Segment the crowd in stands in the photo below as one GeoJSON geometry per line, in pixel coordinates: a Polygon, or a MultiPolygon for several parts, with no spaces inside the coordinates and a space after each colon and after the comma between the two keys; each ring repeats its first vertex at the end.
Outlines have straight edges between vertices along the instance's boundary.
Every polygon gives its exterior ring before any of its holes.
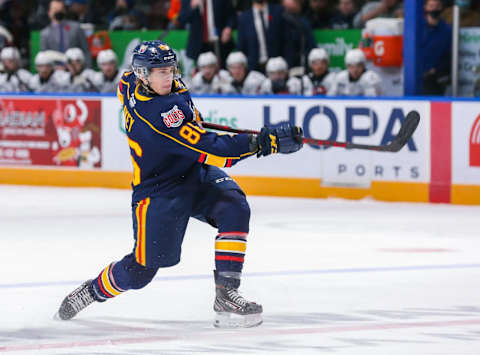
{"type": "MultiPolygon", "coordinates": [[[[169,31],[173,29],[185,29],[189,31],[186,54],[197,65],[195,76],[186,78],[193,93],[250,94],[285,93],[299,95],[380,95],[382,91],[380,78],[375,72],[367,69],[365,56],[360,49],[350,50],[345,57],[346,70],[338,73],[329,70],[329,56],[325,50],[317,47],[312,30],[321,29],[342,29],[363,28],[366,22],[377,17],[398,18],[403,16],[403,1],[397,0],[366,1],[362,0],[108,0],[101,1],[84,0],[0,0],[0,39],[1,57],[0,92],[115,92],[115,87],[124,68],[120,68],[116,55],[112,50],[105,50],[92,56],[87,36],[98,30],[110,31],[151,29],[169,31]],[[36,75],[22,68],[28,67],[30,30],[40,30],[40,51],[35,58],[36,75]],[[95,63],[100,70],[94,72],[95,63]]],[[[423,70],[426,93],[441,94],[449,74],[451,49],[451,12],[452,0],[424,0],[425,17],[423,39],[424,52],[423,70]]],[[[468,26],[480,26],[479,2],[465,0],[461,12],[461,21],[468,26]]]]}

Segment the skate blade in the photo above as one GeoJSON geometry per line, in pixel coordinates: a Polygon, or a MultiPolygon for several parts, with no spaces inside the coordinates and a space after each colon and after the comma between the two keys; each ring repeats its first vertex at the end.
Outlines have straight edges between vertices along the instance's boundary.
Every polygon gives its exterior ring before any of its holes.
{"type": "Polygon", "coordinates": [[[236,328],[247,328],[259,326],[263,321],[261,313],[245,315],[240,315],[232,313],[226,312],[217,312],[214,321],[214,327],[219,328],[229,329],[236,328]]]}
{"type": "Polygon", "coordinates": [[[62,319],[61,319],[58,311],[53,315],[52,319],[58,321],[62,321],[62,319]]]}

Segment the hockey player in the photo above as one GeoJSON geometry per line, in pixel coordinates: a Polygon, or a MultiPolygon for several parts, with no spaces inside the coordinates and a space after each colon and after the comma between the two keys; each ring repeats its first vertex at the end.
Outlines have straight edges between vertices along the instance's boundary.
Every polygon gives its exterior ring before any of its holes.
{"type": "Polygon", "coordinates": [[[111,263],[95,278],[84,283],[65,298],[58,312],[58,318],[65,320],[70,319],[93,302],[102,302],[119,295],[127,290],[143,288],[152,280],[159,268],[169,267],[179,263],[183,238],[190,217],[196,218],[218,229],[215,244],[215,264],[214,277],[216,288],[214,307],[216,314],[215,325],[219,327],[248,327],[262,323],[262,306],[244,299],[238,292],[246,248],[246,240],[249,229],[250,210],[245,195],[235,181],[218,167],[229,167],[250,156],[267,156],[274,153],[292,153],[303,147],[301,129],[287,124],[277,128],[264,127],[258,135],[243,134],[225,135],[205,131],[198,123],[200,116],[179,76],[176,55],[167,44],[158,40],[141,43],[135,48],[132,60],[133,72],[127,72],[122,76],[117,93],[124,110],[125,124],[134,170],[133,178],[132,213],[135,244],[133,251],[119,261],[111,263]]]}
{"type": "Polygon", "coordinates": [[[35,59],[35,64],[37,72],[31,79],[28,86],[36,93],[47,92],[62,92],[67,90],[69,75],[64,71],[58,70],[54,70],[54,58],[46,51],[37,52],[35,59]]]}
{"type": "Polygon", "coordinates": [[[260,90],[260,94],[281,94],[302,95],[302,83],[300,79],[296,77],[288,78],[288,69],[286,61],[281,57],[275,57],[269,59],[266,66],[266,70],[268,77],[262,84],[260,90]]]}
{"type": "Polygon", "coordinates": [[[199,55],[197,62],[197,66],[200,70],[192,77],[191,92],[197,94],[212,94],[224,92],[228,86],[231,80],[229,73],[225,70],[219,69],[217,57],[213,52],[206,52],[199,55]]]}
{"type": "Polygon", "coordinates": [[[257,71],[249,71],[247,65],[247,57],[241,52],[232,52],[227,58],[226,62],[228,70],[232,78],[231,82],[222,93],[230,94],[257,95],[263,82],[265,81],[266,77],[261,73],[257,71]]]}
{"type": "Polygon", "coordinates": [[[362,50],[358,49],[353,49],[348,51],[345,58],[346,70],[342,71],[336,75],[333,87],[329,93],[329,95],[349,96],[378,96],[382,94],[381,84],[381,80],[378,74],[373,71],[366,69],[366,59],[362,50]]]}
{"type": "Polygon", "coordinates": [[[311,72],[303,76],[304,92],[306,96],[311,96],[326,95],[333,86],[335,78],[335,73],[329,71],[329,56],[325,49],[321,48],[313,48],[308,55],[308,61],[311,72]]]}
{"type": "Polygon", "coordinates": [[[99,90],[95,83],[95,72],[91,69],[85,67],[85,56],[83,52],[80,48],[69,48],[65,53],[67,60],[67,68],[70,74],[69,87],[69,92],[98,92],[99,90]]]}
{"type": "Polygon", "coordinates": [[[99,51],[97,58],[97,64],[101,71],[96,73],[95,72],[94,82],[100,93],[115,93],[117,89],[120,79],[123,73],[119,71],[118,66],[118,60],[116,55],[114,51],[110,49],[99,51]]]}
{"type": "Polygon", "coordinates": [[[6,47],[1,50],[0,57],[4,68],[4,72],[0,74],[0,92],[28,92],[32,90],[29,85],[32,75],[30,72],[24,69],[20,68],[21,61],[18,49],[14,47],[6,47]]]}

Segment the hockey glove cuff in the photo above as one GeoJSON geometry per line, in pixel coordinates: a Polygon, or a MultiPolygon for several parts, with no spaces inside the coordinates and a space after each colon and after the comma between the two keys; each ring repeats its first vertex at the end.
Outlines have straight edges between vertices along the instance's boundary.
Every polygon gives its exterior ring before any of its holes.
{"type": "Polygon", "coordinates": [[[303,132],[300,127],[292,126],[289,124],[282,124],[279,128],[274,128],[267,126],[263,127],[260,133],[257,137],[258,147],[257,157],[278,153],[287,154],[295,152],[299,150],[303,147],[303,132]]]}

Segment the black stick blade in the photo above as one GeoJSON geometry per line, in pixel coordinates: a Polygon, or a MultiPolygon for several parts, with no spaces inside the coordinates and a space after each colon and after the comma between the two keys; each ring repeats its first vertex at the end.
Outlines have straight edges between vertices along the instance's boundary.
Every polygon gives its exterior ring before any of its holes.
{"type": "Polygon", "coordinates": [[[393,140],[389,145],[385,147],[387,151],[393,152],[397,152],[401,150],[411,137],[415,131],[420,121],[420,114],[416,111],[410,111],[407,115],[398,133],[393,140]]]}

